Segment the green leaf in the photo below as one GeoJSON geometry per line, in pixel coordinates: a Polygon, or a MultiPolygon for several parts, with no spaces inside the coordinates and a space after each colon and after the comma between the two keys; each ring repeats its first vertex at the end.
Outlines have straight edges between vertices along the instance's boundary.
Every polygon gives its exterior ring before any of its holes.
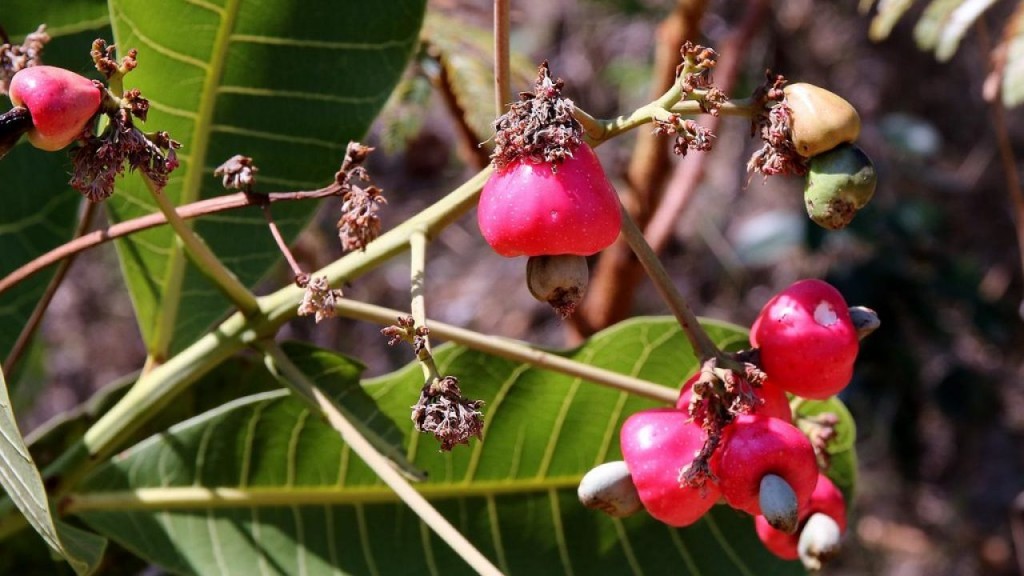
{"type": "MultiPolygon", "coordinates": [[[[150,435],[158,433],[173,425],[243,396],[280,389],[278,383],[262,366],[240,358],[232,358],[216,367],[201,380],[176,397],[175,401],[164,408],[137,431],[126,442],[139,441],[150,435]]],[[[89,427],[119,401],[135,382],[138,375],[131,375],[106,385],[86,401],[75,408],[56,416],[26,436],[26,442],[39,467],[44,468],[79,441],[89,427]]]]}
{"type": "Polygon", "coordinates": [[[931,51],[935,49],[943,32],[944,28],[948,25],[952,13],[962,4],[962,0],[932,0],[919,19],[914,29],[914,37],[920,50],[931,51]]]}
{"type": "Polygon", "coordinates": [[[1003,43],[1006,51],[1006,60],[1002,72],[1001,92],[1003,104],[1008,108],[1016,106],[1024,102],[1024,3],[1018,5],[1004,29],[1003,43]]]}
{"type": "MultiPolygon", "coordinates": [[[[0,161],[0,192],[5,200],[0,215],[0,277],[5,276],[45,252],[69,240],[72,236],[77,222],[76,214],[83,197],[67,185],[71,168],[68,156],[64,151],[49,153],[31,147],[24,140],[0,161]]],[[[43,52],[45,63],[70,69],[91,77],[99,77],[92,67],[88,54],[92,40],[98,36],[109,35],[104,2],[79,1],[63,2],[37,2],[33,0],[5,0],[0,21],[15,42],[20,42],[27,33],[34,31],[40,23],[47,22],[52,39],[43,52]]],[[[33,276],[0,294],[0,362],[6,357],[44,292],[53,272],[52,268],[33,276]]],[[[6,97],[0,97],[0,112],[8,109],[6,97]]]]}
{"type": "MultiPolygon", "coordinates": [[[[173,174],[164,193],[177,205],[225,193],[211,171],[236,153],[252,157],[259,168],[258,191],[312,189],[331,183],[348,142],[362,137],[394,87],[417,43],[425,0],[379,0],[372,2],[333,2],[328,0],[208,1],[111,0],[111,11],[116,40],[121,49],[138,48],[139,67],[125,78],[126,87],[139,88],[152,104],[146,130],[165,130],[182,143],[180,167],[173,174]]],[[[229,309],[228,301],[187,261],[170,230],[162,227],[118,242],[119,254],[149,353],[162,358],[191,342],[229,309]]],[[[194,227],[222,260],[246,285],[253,285],[280,256],[259,210],[252,209],[200,219],[194,227]]],[[[124,178],[106,207],[117,222],[158,210],[139,177],[124,178]]],[[[308,202],[274,207],[275,218],[287,239],[294,236],[317,206],[308,202]]]]}
{"type": "Polygon", "coordinates": [[[800,400],[794,411],[794,418],[798,426],[807,433],[807,425],[815,418],[823,414],[830,414],[839,419],[834,427],[835,435],[829,442],[826,450],[829,456],[829,467],[826,473],[829,477],[843,493],[849,507],[853,497],[857,476],[857,461],[855,448],[856,436],[856,424],[848,409],[836,396],[825,400],[800,400]]]}
{"type": "MultiPolygon", "coordinates": [[[[582,474],[599,463],[619,458],[618,427],[629,414],[653,406],[650,401],[572,378],[446,344],[435,353],[441,372],[458,376],[465,395],[485,400],[485,439],[443,454],[433,439],[412,433],[408,414],[423,381],[418,364],[356,386],[350,361],[327,351],[291,346],[286,351],[299,367],[384,438],[404,445],[409,458],[428,472],[428,480],[418,485],[423,494],[506,573],[577,573],[800,574],[800,564],[776,560],[758,543],[750,518],[721,505],[691,528],[671,529],[642,513],[621,521],[581,507],[574,493],[582,474]]],[[[469,568],[392,495],[324,422],[294,397],[275,392],[240,399],[144,441],[98,469],[69,501],[69,508],[94,528],[175,573],[325,573],[334,568],[346,573],[467,573],[469,568]]],[[[583,346],[565,354],[573,359],[678,388],[698,366],[674,319],[631,320],[594,336],[583,346]]],[[[746,345],[746,333],[733,325],[706,324],[714,341],[733,349],[746,345]]]]}
{"type": "MultiPolygon", "coordinates": [[[[35,31],[40,24],[45,24],[51,37],[56,38],[104,29],[108,29],[109,17],[106,0],[62,0],[58,2],[39,2],[35,0],[5,0],[3,13],[0,22],[12,39],[18,42],[25,35],[35,31]]],[[[89,44],[86,44],[77,61],[87,66],[91,63],[88,57],[89,44]]],[[[43,54],[47,64],[54,64],[50,56],[51,43],[43,54]]]]}
{"type": "MultiPolygon", "coordinates": [[[[994,4],[995,0],[932,0],[926,8],[914,28],[914,36],[919,48],[923,50],[934,51],[937,59],[941,61],[948,61],[955,53],[965,33],[990,6],[994,4]]],[[[879,12],[871,24],[871,37],[876,40],[886,37],[895,23],[912,4],[912,0],[896,0],[888,3],[883,0],[879,6],[879,12]]]]}
{"type": "Polygon", "coordinates": [[[870,23],[869,36],[873,41],[879,41],[887,38],[896,24],[912,5],[914,0],[879,0],[876,14],[870,23]]]}
{"type": "Polygon", "coordinates": [[[5,381],[0,371],[0,484],[7,495],[51,548],[67,561],[78,574],[88,574],[94,571],[101,558],[106,544],[106,539],[55,520],[52,516],[45,487],[39,472],[26,447],[12,411],[5,381]]]}

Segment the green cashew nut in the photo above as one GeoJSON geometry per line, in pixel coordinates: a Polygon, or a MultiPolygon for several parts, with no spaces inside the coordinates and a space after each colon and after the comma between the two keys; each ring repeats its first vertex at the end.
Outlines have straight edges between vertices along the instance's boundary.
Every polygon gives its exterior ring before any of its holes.
{"type": "Polygon", "coordinates": [[[826,229],[835,230],[842,229],[850,223],[858,211],[866,205],[873,195],[876,187],[877,176],[873,163],[861,149],[852,144],[843,144],[833,149],[811,158],[809,171],[804,192],[804,199],[808,215],[815,222],[826,229]]]}

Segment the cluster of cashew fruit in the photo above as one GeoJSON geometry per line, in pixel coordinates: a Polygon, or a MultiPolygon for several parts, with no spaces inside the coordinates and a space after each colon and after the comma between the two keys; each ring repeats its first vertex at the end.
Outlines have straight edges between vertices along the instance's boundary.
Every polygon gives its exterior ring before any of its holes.
{"type": "Polygon", "coordinates": [[[808,160],[808,173],[804,191],[804,201],[809,217],[822,227],[834,230],[844,228],[872,197],[876,187],[877,177],[874,165],[865,153],[853,143],[860,134],[860,120],[856,109],[842,97],[812,84],[797,83],[784,87],[785,103],[790,110],[791,124],[791,139],[798,154],[808,160]]]}
{"type": "Polygon", "coordinates": [[[751,329],[750,342],[758,350],[765,381],[752,389],[756,398],[750,410],[733,416],[723,428],[709,458],[707,480],[697,484],[686,481],[685,473],[707,446],[708,433],[689,412],[700,373],[692,375],[683,386],[675,407],[650,409],[630,415],[619,432],[623,461],[606,463],[590,471],[580,483],[579,496],[583,504],[621,518],[645,509],[652,517],[672,526],[682,527],[694,523],[719,502],[755,516],[758,536],[769,550],[784,559],[801,558],[808,567],[816,567],[838,550],[840,538],[846,527],[846,513],[843,495],[819,468],[814,448],[806,435],[793,424],[788,394],[813,399],[827,399],[849,384],[859,348],[859,334],[873,328],[878,319],[869,310],[857,308],[852,312],[836,288],[820,280],[801,280],[775,296],[765,305],[751,329]]]}

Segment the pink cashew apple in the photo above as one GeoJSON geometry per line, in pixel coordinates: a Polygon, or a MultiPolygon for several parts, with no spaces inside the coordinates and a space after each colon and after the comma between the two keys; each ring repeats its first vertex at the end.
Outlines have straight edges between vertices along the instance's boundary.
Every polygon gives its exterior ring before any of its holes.
{"type": "Polygon", "coordinates": [[[796,531],[799,508],[807,503],[816,485],[818,472],[816,457],[811,443],[799,429],[780,419],[762,415],[740,415],[724,428],[721,442],[710,461],[711,470],[719,480],[719,486],[726,501],[730,506],[754,515],[764,514],[772,525],[789,532],[796,531]]]}
{"type": "Polygon", "coordinates": [[[752,326],[750,336],[752,346],[760,349],[761,366],[773,383],[787,391],[806,398],[825,399],[839,392],[850,382],[859,348],[858,334],[850,316],[849,308],[842,296],[834,287],[820,280],[809,279],[798,281],[772,298],[763,308],[752,326]]]}
{"type": "Polygon", "coordinates": [[[651,516],[671,526],[684,526],[697,522],[718,500],[721,493],[711,481],[700,487],[683,486],[680,481],[680,471],[690,464],[707,439],[706,433],[688,418],[687,413],[671,408],[658,408],[635,413],[626,420],[620,431],[620,440],[623,456],[642,503],[651,516]]]}
{"type": "Polygon", "coordinates": [[[78,74],[62,68],[47,66],[33,66],[21,70],[14,75],[9,85],[9,94],[13,105],[27,108],[32,118],[33,128],[28,131],[28,139],[35,147],[49,151],[59,150],[72,143],[99,109],[101,101],[101,90],[90,80],[78,74]]]}
{"type": "Polygon", "coordinates": [[[558,164],[536,162],[524,157],[496,169],[483,188],[478,207],[478,224],[484,238],[498,254],[508,257],[552,255],[591,255],[610,245],[618,236],[621,225],[620,205],[615,191],[605,174],[596,155],[588,145],[582,143],[569,158],[558,164]]]}

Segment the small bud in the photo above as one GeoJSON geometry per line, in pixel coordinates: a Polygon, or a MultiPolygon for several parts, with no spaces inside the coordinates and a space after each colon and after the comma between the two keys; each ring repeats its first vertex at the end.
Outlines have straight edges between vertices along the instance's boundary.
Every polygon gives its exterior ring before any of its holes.
{"type": "Polygon", "coordinates": [[[532,295],[538,300],[550,304],[563,319],[572,314],[583,297],[589,279],[586,259],[582,256],[568,255],[558,255],[554,256],[531,256],[527,263],[527,284],[532,295]]]}
{"type": "Polygon", "coordinates": [[[636,487],[633,483],[630,473],[624,461],[614,461],[599,465],[586,473],[579,484],[578,491],[578,498],[586,508],[599,510],[613,517],[620,518],[627,517],[641,510],[643,506],[636,487]]]}
{"type": "Polygon", "coordinates": [[[335,316],[335,303],[343,297],[342,291],[338,289],[331,289],[326,276],[311,278],[305,288],[303,298],[296,313],[301,316],[314,315],[316,323],[335,316]]]}
{"type": "Polygon", "coordinates": [[[844,144],[836,148],[811,158],[804,194],[805,203],[808,214],[812,220],[824,228],[834,230],[842,229],[850,223],[858,211],[866,205],[873,196],[877,182],[877,175],[872,162],[861,149],[851,144],[844,144]]]}

